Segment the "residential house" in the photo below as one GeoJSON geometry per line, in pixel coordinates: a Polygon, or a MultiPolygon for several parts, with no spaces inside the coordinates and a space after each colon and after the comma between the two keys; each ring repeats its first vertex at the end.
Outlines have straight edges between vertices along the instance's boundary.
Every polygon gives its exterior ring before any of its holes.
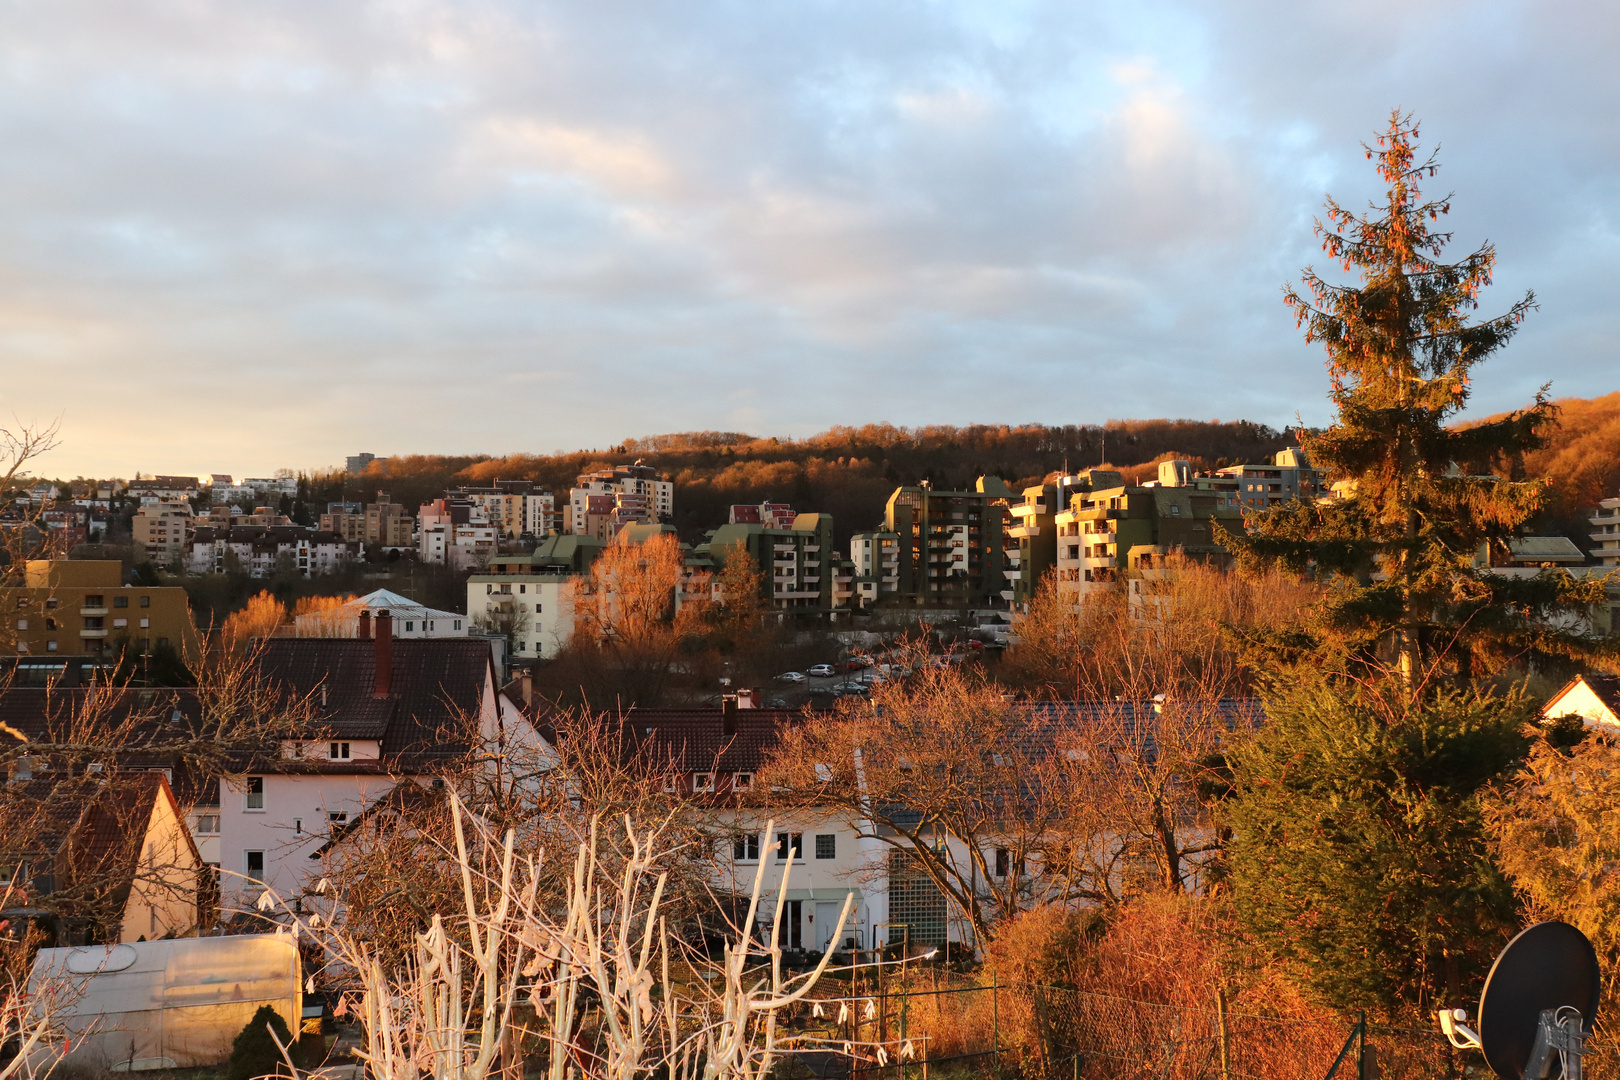
{"type": "Polygon", "coordinates": [[[160,475],[145,477],[139,476],[130,482],[126,491],[128,497],[136,499],[143,505],[156,502],[172,502],[194,498],[202,491],[197,477],[160,475]]]}
{"type": "Polygon", "coordinates": [[[1545,719],[1554,720],[1569,716],[1579,717],[1587,726],[1620,732],[1620,676],[1588,673],[1576,677],[1551,697],[1540,712],[1545,719]]]}
{"type": "Polygon", "coordinates": [[[0,838],[0,884],[12,887],[10,907],[49,911],[69,938],[58,944],[130,942],[194,934],[199,924],[199,902],[206,869],[164,773],[152,771],[128,772],[105,766],[75,773],[48,768],[48,761],[22,758],[0,794],[0,818],[7,824],[0,838]]]}
{"type": "Polygon", "coordinates": [[[363,559],[360,541],[347,541],[335,533],[318,531],[291,525],[266,527],[242,526],[196,528],[191,539],[186,567],[191,574],[218,573],[233,569],[244,571],[254,578],[262,578],[274,573],[299,574],[306,578],[338,572],[363,559]]]}
{"type": "Polygon", "coordinates": [[[379,589],[365,595],[351,599],[336,609],[306,613],[295,618],[294,632],[297,637],[360,638],[364,627],[384,612],[390,613],[392,633],[396,639],[459,638],[468,637],[468,618],[462,614],[431,608],[386,589],[379,589]]]}
{"type": "Polygon", "coordinates": [[[485,573],[471,575],[467,582],[467,618],[485,634],[504,636],[509,641],[513,661],[553,658],[567,644],[574,631],[574,596],[577,574],[536,564],[527,555],[493,559],[485,573]]]}
{"type": "Polygon", "coordinates": [[[472,748],[502,739],[535,737],[516,706],[500,692],[490,646],[477,638],[395,639],[392,614],[384,610],[374,619],[362,611],[360,638],[270,638],[254,661],[271,686],[310,701],[316,710],[305,733],[283,742],[279,756],[245,763],[221,781],[219,808],[223,903],[226,909],[245,908],[263,884],[285,897],[298,897],[315,865],[308,858],[330,834],[404,779],[427,784],[461,765],[472,748]]]}

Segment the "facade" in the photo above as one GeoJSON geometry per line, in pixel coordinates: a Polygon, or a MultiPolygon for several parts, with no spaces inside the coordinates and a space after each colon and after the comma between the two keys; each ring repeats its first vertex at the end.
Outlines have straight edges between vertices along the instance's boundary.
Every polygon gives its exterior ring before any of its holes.
{"type": "Polygon", "coordinates": [[[488,574],[474,574],[467,581],[467,618],[485,634],[497,634],[509,638],[512,658],[517,661],[553,658],[569,640],[574,630],[574,592],[577,576],[571,573],[548,573],[520,560],[492,563],[488,574]]]}
{"type": "Polygon", "coordinates": [[[1620,497],[1602,500],[1589,520],[1592,530],[1589,536],[1593,543],[1592,558],[1598,565],[1609,568],[1620,568],[1620,497]]]}
{"type": "Polygon", "coordinates": [[[897,536],[897,576],[895,599],[897,603],[933,607],[1004,607],[1008,512],[1013,493],[995,477],[981,477],[974,492],[936,491],[927,485],[897,488],[885,508],[884,530],[897,536]]]}
{"type": "Polygon", "coordinates": [[[1057,559],[1056,515],[1068,508],[1074,494],[1091,490],[1096,483],[1119,483],[1119,474],[1100,470],[1087,470],[1077,475],[1053,474],[1041,484],[1025,488],[1021,500],[1010,505],[1009,514],[1014,523],[1008,530],[1009,538],[1016,542],[1016,548],[1010,548],[1003,572],[1011,590],[1006,597],[1012,606],[1021,609],[1027,605],[1046,576],[1055,571],[1057,559]]]}
{"type": "Polygon", "coordinates": [[[851,580],[851,598],[863,607],[868,607],[894,594],[898,588],[899,537],[897,533],[881,531],[854,534],[851,539],[850,548],[851,580]]]}
{"type": "Polygon", "coordinates": [[[654,469],[638,463],[580,475],[569,494],[567,532],[609,540],[625,525],[634,522],[668,522],[673,516],[674,484],[667,479],[659,477],[654,469]]]}
{"type": "Polygon", "coordinates": [[[700,547],[698,554],[707,554],[718,574],[731,551],[744,550],[752,557],[762,576],[761,595],[773,609],[831,611],[834,606],[834,565],[837,560],[833,545],[833,522],[830,514],[797,513],[790,529],[771,528],[758,524],[727,524],[711,533],[705,549],[700,547]]]}
{"type": "Polygon", "coordinates": [[[1272,463],[1239,465],[1217,470],[1217,476],[1237,481],[1237,504],[1247,511],[1263,511],[1280,504],[1298,499],[1315,499],[1327,493],[1327,472],[1310,466],[1302,448],[1294,447],[1277,452],[1272,463]]]}
{"type": "Polygon", "coordinates": [[[499,692],[489,644],[476,638],[395,640],[390,616],[364,620],[361,639],[268,638],[256,661],[266,679],[290,693],[319,703],[308,738],[285,740],[279,759],[254,763],[221,779],[219,802],[219,846],[224,906],[246,908],[264,883],[283,896],[297,896],[321,865],[312,858],[333,833],[403,780],[431,785],[435,775],[460,762],[473,747],[527,728],[521,713],[499,692]]]}
{"type": "Polygon", "coordinates": [[[1613,731],[1620,730],[1620,676],[1595,674],[1588,673],[1577,677],[1552,696],[1543,708],[1541,714],[1545,720],[1554,720],[1568,716],[1579,717],[1585,726],[1613,731]]]}
{"type": "Polygon", "coordinates": [[[126,494],[143,504],[166,501],[187,500],[198,495],[202,487],[195,476],[161,476],[139,477],[129,483],[126,494]]]}
{"type": "Polygon", "coordinates": [[[246,571],[251,577],[262,578],[274,573],[298,573],[307,578],[337,572],[362,559],[363,553],[359,541],[344,540],[339,534],[286,525],[266,527],[254,526],[198,527],[192,537],[185,566],[191,574],[220,573],[235,568],[246,571]]]}
{"type": "Polygon", "coordinates": [[[765,502],[760,504],[734,504],[728,510],[728,524],[757,524],[776,529],[791,529],[796,513],[790,504],[765,502]]]}
{"type": "Polygon", "coordinates": [[[30,560],[25,569],[25,586],[0,589],[0,606],[5,610],[16,653],[29,655],[84,654],[100,657],[109,656],[125,643],[147,654],[155,647],[171,647],[183,657],[194,657],[199,644],[184,588],[122,585],[122,567],[118,561],[30,560]]]}
{"type": "Polygon", "coordinates": [[[1215,542],[1214,525],[1239,533],[1243,529],[1240,511],[1227,505],[1223,492],[1191,485],[1107,486],[1109,478],[1119,475],[1089,469],[1088,481],[1096,487],[1072,495],[1069,509],[1055,515],[1057,584],[1060,594],[1072,605],[1082,605],[1090,594],[1124,578],[1128,572],[1150,570],[1166,555],[1177,551],[1195,557],[1225,557],[1227,552],[1215,542]]]}
{"type": "Polygon", "coordinates": [[[132,519],[132,531],[134,543],[152,562],[165,566],[178,566],[184,559],[193,524],[194,513],[190,504],[183,500],[143,502],[132,519]]]}
{"type": "Polygon", "coordinates": [[[346,540],[384,548],[408,549],[415,543],[415,522],[404,505],[392,503],[386,491],[379,491],[376,503],[365,505],[339,503],[337,509],[330,507],[320,518],[320,530],[335,533],[346,540]]]}

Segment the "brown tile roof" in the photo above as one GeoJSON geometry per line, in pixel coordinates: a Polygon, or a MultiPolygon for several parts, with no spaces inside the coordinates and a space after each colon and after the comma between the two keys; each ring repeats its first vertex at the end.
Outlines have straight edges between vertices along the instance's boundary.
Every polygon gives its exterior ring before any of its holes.
{"type": "Polygon", "coordinates": [[[375,698],[376,642],[363,639],[273,638],[266,640],[256,663],[269,679],[313,703],[320,734],[349,739],[380,739],[384,755],[444,756],[463,752],[466,744],[454,738],[464,715],[476,716],[493,677],[491,650],[483,639],[393,639],[389,697],[375,698]]]}
{"type": "Polygon", "coordinates": [[[622,714],[621,724],[643,753],[650,750],[657,761],[667,760],[684,772],[729,772],[761,770],[777,741],[779,729],[802,720],[802,714],[787,710],[761,709],[741,709],[736,712],[735,733],[726,733],[726,718],[720,709],[632,709],[622,714]]]}

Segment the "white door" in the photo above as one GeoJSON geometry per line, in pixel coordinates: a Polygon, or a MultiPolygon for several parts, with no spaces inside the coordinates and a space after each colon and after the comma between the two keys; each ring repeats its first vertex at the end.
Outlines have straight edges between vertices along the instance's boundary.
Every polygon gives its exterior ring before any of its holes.
{"type": "MultiPolygon", "coordinates": [[[[819,950],[826,951],[830,944],[842,944],[832,942],[833,933],[837,928],[838,918],[842,908],[842,903],[817,901],[815,905],[815,924],[814,939],[819,950]]],[[[852,928],[846,925],[844,935],[846,939],[852,935],[852,928]]]]}

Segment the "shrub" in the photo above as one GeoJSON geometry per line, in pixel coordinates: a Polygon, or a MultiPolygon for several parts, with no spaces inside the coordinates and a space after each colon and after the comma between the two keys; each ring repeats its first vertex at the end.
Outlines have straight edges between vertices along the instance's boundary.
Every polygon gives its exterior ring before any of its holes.
{"type": "Polygon", "coordinates": [[[234,1040],[226,1072],[226,1080],[253,1080],[258,1077],[285,1074],[286,1064],[267,1028],[275,1030],[275,1037],[287,1046],[295,1064],[301,1065],[286,1022],[270,1005],[260,1007],[234,1040]]]}

